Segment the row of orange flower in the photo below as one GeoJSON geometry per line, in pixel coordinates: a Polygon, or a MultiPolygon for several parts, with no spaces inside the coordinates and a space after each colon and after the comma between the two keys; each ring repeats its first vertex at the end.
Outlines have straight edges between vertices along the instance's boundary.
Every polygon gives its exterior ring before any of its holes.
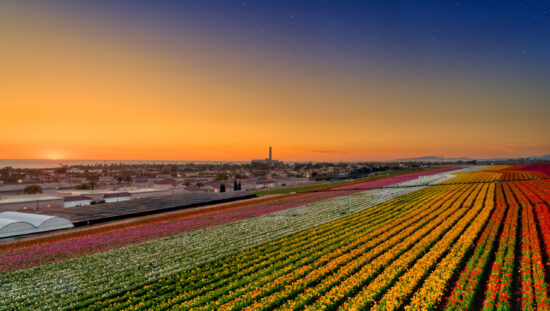
{"type": "Polygon", "coordinates": [[[481,280],[488,267],[490,256],[494,251],[496,247],[499,229],[501,226],[507,210],[506,201],[502,189],[502,184],[496,184],[495,203],[495,210],[482,234],[472,255],[468,261],[458,280],[454,286],[453,290],[445,306],[445,310],[449,311],[454,310],[469,310],[473,305],[476,294],[482,285],[481,280]]]}

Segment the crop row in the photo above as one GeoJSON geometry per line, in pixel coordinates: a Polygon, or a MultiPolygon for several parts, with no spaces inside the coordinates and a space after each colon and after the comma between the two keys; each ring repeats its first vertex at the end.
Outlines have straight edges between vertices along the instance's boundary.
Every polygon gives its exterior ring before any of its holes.
{"type": "Polygon", "coordinates": [[[192,268],[202,263],[225,256],[240,250],[252,247],[340,218],[362,211],[383,202],[418,189],[417,187],[403,189],[379,189],[344,197],[337,198],[241,221],[196,231],[104,252],[72,259],[65,261],[0,275],[0,300],[9,302],[10,306],[29,308],[53,306],[73,305],[87,299],[102,299],[128,288],[142,284],[176,272],[192,268]]]}
{"type": "MultiPolygon", "coordinates": [[[[444,235],[428,243],[424,247],[421,243],[402,256],[391,265],[385,268],[383,272],[361,292],[344,307],[363,309],[374,305],[374,309],[382,309],[391,310],[402,307],[409,296],[412,295],[417,285],[427,274],[432,266],[446,251],[461,234],[462,232],[478,214],[484,207],[484,202],[488,188],[487,185],[477,185],[472,193],[465,192],[463,195],[465,200],[456,207],[460,207],[459,212],[455,215],[456,219],[448,218],[449,225],[444,235]]],[[[430,235],[435,235],[437,231],[434,230],[430,235]]]]}
{"type": "MultiPolygon", "coordinates": [[[[224,267],[246,267],[247,262],[253,259],[263,263],[267,261],[268,266],[243,274],[238,273],[229,278],[230,274],[221,272],[212,264],[208,264],[193,271],[176,275],[171,278],[160,280],[159,285],[145,285],[156,287],[174,284],[174,279],[196,278],[200,279],[209,275],[216,275],[214,284],[206,284],[207,288],[201,288],[199,283],[191,282],[192,286],[185,286],[188,282],[181,283],[170,290],[170,298],[166,300],[170,303],[177,303],[181,300],[186,301],[185,305],[189,307],[196,306],[204,302],[206,297],[210,300],[221,299],[225,293],[234,292],[237,285],[248,283],[252,281],[265,279],[266,275],[279,275],[275,273],[270,273],[278,269],[285,268],[292,264],[295,269],[305,253],[300,251],[297,258],[291,258],[285,254],[295,252],[296,248],[295,237],[289,237],[290,242],[278,247],[270,246],[275,249],[264,256],[258,256],[258,250],[250,254],[244,253],[229,259],[223,259],[224,267]],[[271,252],[284,254],[290,260],[271,260],[271,252]],[[196,296],[197,292],[205,295],[196,296]]],[[[362,213],[350,217],[351,220],[369,224],[382,215],[395,219],[395,211],[405,212],[418,205],[408,203],[409,199],[421,193],[411,194],[383,205],[380,211],[381,215],[362,213]],[[400,204],[402,208],[387,209],[400,204]]],[[[348,227],[350,225],[342,222],[336,227],[331,229],[334,235],[342,237],[336,246],[353,248],[353,245],[346,246],[349,242],[346,236],[342,236],[340,227],[348,227]]],[[[335,244],[334,239],[325,243],[321,241],[317,249],[322,253],[330,252],[330,243],[335,244]]],[[[427,191],[422,195],[426,198],[418,197],[419,203],[423,200],[428,200],[440,192],[427,191]]],[[[356,236],[370,236],[369,231],[362,226],[356,236]]],[[[388,229],[386,225],[384,228],[376,230],[373,234],[381,234],[388,229]]],[[[127,301],[128,294],[119,299],[113,300],[114,305],[119,301],[127,301]]],[[[396,226],[400,222],[394,221],[388,226],[396,226]]],[[[339,249],[337,254],[344,254],[345,250],[339,249]]],[[[315,238],[320,239],[323,235],[319,234],[315,238]]],[[[140,299],[149,300],[148,296],[140,299]]],[[[136,292],[132,292],[132,296],[136,296],[136,292]]],[[[158,294],[154,289],[153,293],[158,294]]]]}
{"type": "MultiPolygon", "coordinates": [[[[507,210],[507,204],[502,189],[502,184],[496,184],[495,203],[495,211],[491,217],[486,227],[482,233],[473,252],[464,269],[461,273],[446,304],[445,310],[449,311],[458,309],[465,310],[472,308],[475,299],[480,297],[476,296],[482,285],[481,283],[488,266],[491,254],[495,251],[498,234],[507,210]]],[[[487,202],[490,202],[488,198],[487,202]]]]}
{"type": "Polygon", "coordinates": [[[545,281],[545,275],[537,228],[532,204],[515,183],[511,183],[511,187],[518,200],[522,206],[522,238],[521,243],[522,257],[520,270],[521,274],[522,310],[550,310],[550,303],[548,295],[548,287],[545,281]]]}
{"type": "MultiPolygon", "coordinates": [[[[472,309],[477,300],[483,300],[485,310],[510,310],[514,303],[513,280],[519,276],[523,281],[519,284],[522,309],[548,310],[548,287],[545,281],[544,251],[548,255],[548,231],[549,223],[548,200],[550,188],[542,181],[523,181],[525,182],[481,183],[434,187],[444,191],[427,200],[409,195],[388,203],[398,210],[416,201],[419,206],[382,226],[365,230],[362,226],[350,226],[356,222],[342,223],[302,244],[297,239],[253,253],[242,253],[221,262],[211,262],[194,270],[184,271],[105,301],[99,301],[86,307],[94,309],[122,309],[129,310],[152,309],[235,310],[364,310],[404,310],[472,309]],[[517,247],[521,247],[520,256],[516,257],[517,247]]],[[[367,219],[374,216],[361,213],[347,219],[367,219]]],[[[469,177],[472,182],[479,177],[469,177]]]]}
{"type": "Polygon", "coordinates": [[[512,283],[514,272],[517,228],[519,211],[519,206],[512,194],[508,189],[508,184],[503,184],[506,201],[509,209],[504,223],[503,230],[500,237],[500,242],[490,274],[483,304],[483,311],[506,309],[511,309],[512,283]]]}
{"type": "MultiPolygon", "coordinates": [[[[358,268],[363,267],[373,260],[372,266],[384,268],[393,258],[387,256],[392,248],[397,254],[407,251],[435,227],[440,229],[439,234],[432,233],[429,241],[434,242],[458,221],[468,209],[461,207],[466,199],[470,198],[470,192],[474,190],[474,186],[456,187],[454,193],[448,193],[436,206],[424,207],[429,209],[419,213],[417,218],[411,218],[415,225],[408,223],[385,234],[367,235],[358,243],[351,243],[352,249],[345,245],[341,248],[333,251],[327,250],[312,254],[310,258],[302,258],[303,261],[281,264],[278,270],[266,275],[249,275],[244,279],[235,278],[221,291],[205,291],[203,295],[187,301],[191,288],[179,289],[169,285],[173,283],[166,281],[153,288],[150,296],[143,296],[141,300],[134,300],[130,305],[123,303],[129,297],[125,295],[108,306],[101,305],[106,308],[130,306],[134,308],[167,308],[171,307],[201,309],[235,309],[248,308],[252,310],[276,307],[285,301],[292,303],[292,297],[297,302],[304,302],[317,309],[314,299],[318,296],[312,292],[326,292],[324,297],[330,297],[332,293],[341,293],[340,286],[345,288],[346,274],[360,276],[358,268]],[[157,289],[169,286],[163,293],[157,289]]],[[[481,186],[477,186],[476,191],[480,192],[481,186]]],[[[394,225],[403,221],[397,221],[394,225]]]]}
{"type": "Polygon", "coordinates": [[[93,229],[83,230],[73,235],[67,235],[59,237],[55,235],[51,239],[40,240],[40,242],[0,249],[0,272],[9,272],[25,268],[51,263],[100,252],[170,236],[177,234],[228,223],[272,213],[343,195],[349,195],[352,191],[344,191],[340,192],[326,192],[303,194],[298,194],[290,197],[279,199],[268,198],[255,203],[245,202],[232,203],[229,208],[222,208],[210,212],[198,211],[194,213],[188,213],[184,211],[180,213],[171,213],[165,217],[153,216],[151,221],[147,221],[134,223],[111,226],[107,226],[102,230],[93,229]]]}

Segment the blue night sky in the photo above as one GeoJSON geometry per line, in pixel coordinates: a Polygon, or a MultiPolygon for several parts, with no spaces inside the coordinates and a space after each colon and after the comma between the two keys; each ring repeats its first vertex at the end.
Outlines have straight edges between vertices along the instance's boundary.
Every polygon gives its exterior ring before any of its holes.
{"type": "Polygon", "coordinates": [[[165,35],[181,36],[201,34],[205,46],[232,45],[244,50],[253,51],[275,50],[281,56],[301,55],[317,62],[350,63],[354,66],[426,66],[480,66],[485,69],[493,67],[530,72],[532,74],[547,76],[550,71],[550,8],[550,2],[545,1],[228,1],[94,1],[74,3],[57,1],[56,6],[78,11],[94,12],[103,18],[107,15],[114,19],[125,20],[135,27],[156,28],[165,35]]]}

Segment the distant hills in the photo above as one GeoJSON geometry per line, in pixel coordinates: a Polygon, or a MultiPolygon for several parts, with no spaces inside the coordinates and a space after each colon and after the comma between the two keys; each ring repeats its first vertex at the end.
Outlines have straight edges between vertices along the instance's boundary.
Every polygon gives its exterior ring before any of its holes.
{"type": "Polygon", "coordinates": [[[469,158],[465,157],[459,158],[449,158],[433,156],[425,156],[421,157],[407,158],[397,159],[391,162],[451,162],[464,161],[462,162],[478,160],[479,161],[515,161],[513,160],[522,161],[527,161],[531,162],[536,161],[550,161],[550,155],[543,155],[539,156],[535,156],[523,158],[469,158]]]}

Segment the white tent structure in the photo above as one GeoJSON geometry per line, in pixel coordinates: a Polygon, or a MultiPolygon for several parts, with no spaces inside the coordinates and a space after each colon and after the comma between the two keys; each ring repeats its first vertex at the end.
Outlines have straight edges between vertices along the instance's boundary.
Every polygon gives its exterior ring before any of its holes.
{"type": "Polygon", "coordinates": [[[0,238],[10,237],[15,236],[34,233],[69,228],[74,227],[73,223],[67,219],[60,217],[26,213],[12,212],[2,212],[0,215],[0,238]]]}

